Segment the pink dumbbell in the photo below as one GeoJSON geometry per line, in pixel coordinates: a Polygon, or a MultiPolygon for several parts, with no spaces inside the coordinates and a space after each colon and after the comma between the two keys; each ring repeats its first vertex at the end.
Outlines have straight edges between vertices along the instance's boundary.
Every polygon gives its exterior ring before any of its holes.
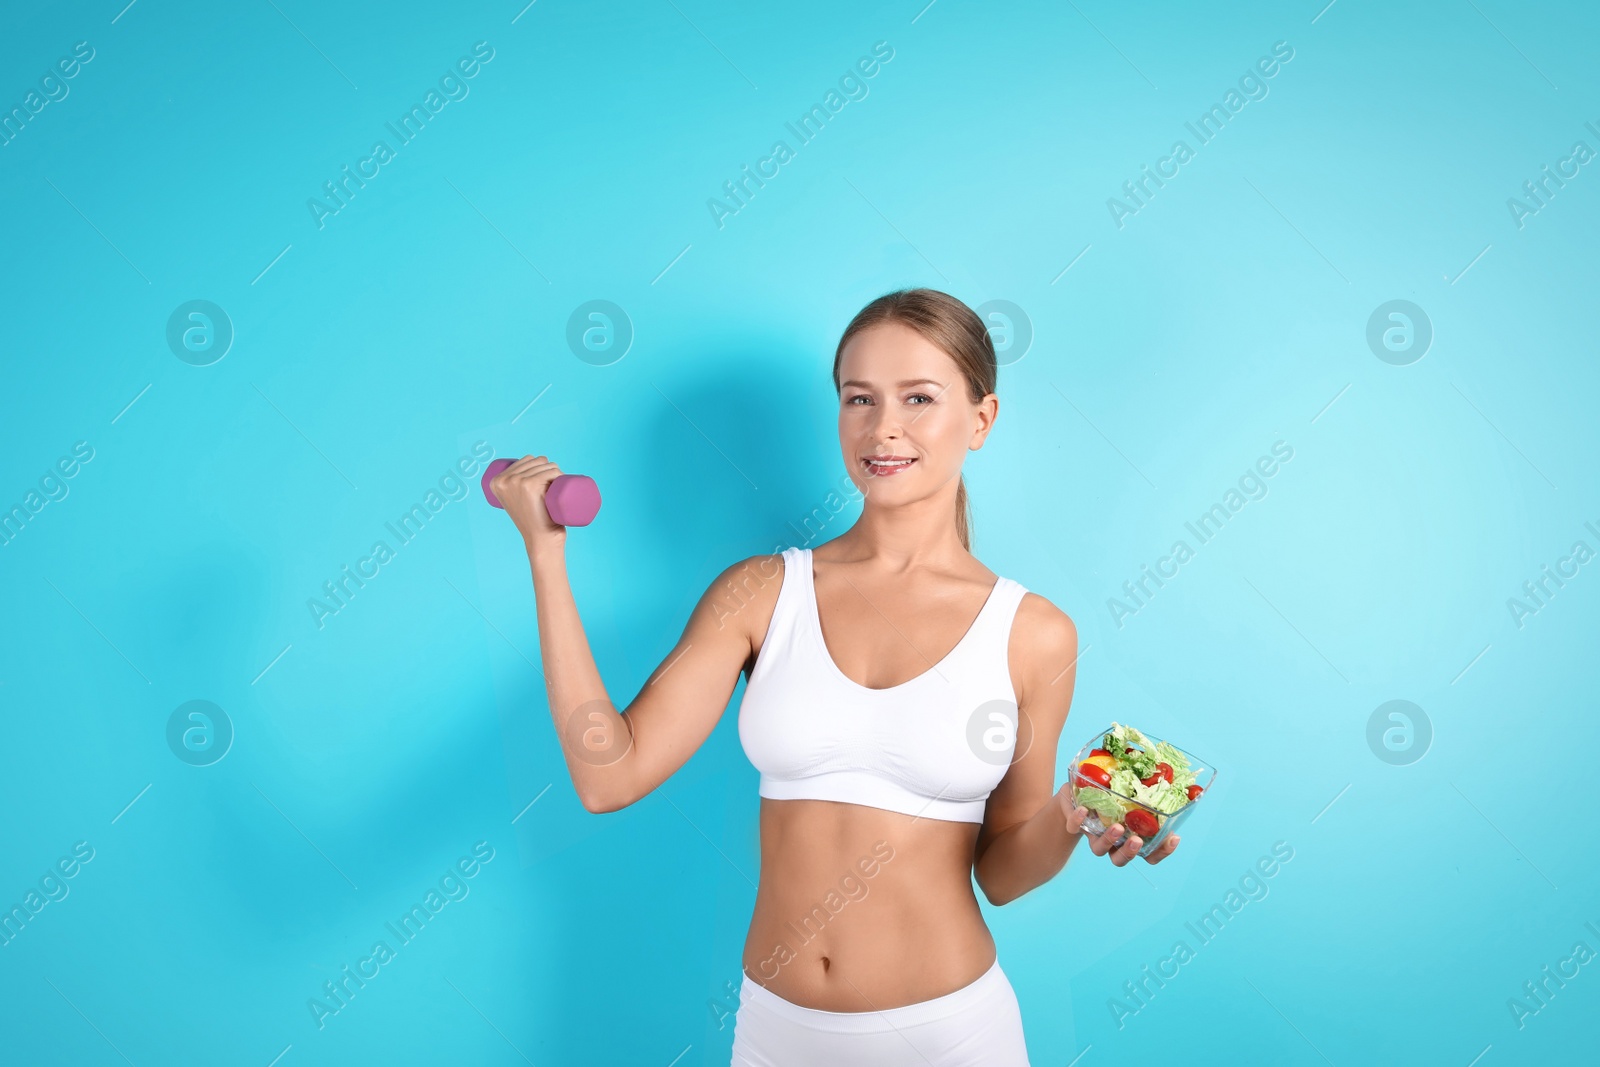
{"type": "MultiPolygon", "coordinates": [[[[601,499],[596,483],[586,475],[564,474],[555,478],[547,488],[544,498],[546,509],[552,521],[564,527],[585,526],[593,521],[600,507],[601,499]]],[[[501,458],[490,463],[481,479],[481,486],[487,502],[498,509],[504,506],[490,488],[490,481],[514,462],[510,458],[501,458]]]]}

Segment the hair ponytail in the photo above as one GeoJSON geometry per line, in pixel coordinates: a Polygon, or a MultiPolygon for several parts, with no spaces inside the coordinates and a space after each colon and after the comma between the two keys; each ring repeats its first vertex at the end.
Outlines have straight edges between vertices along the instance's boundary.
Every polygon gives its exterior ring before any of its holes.
{"type": "Polygon", "coordinates": [[[970,552],[971,548],[970,530],[972,522],[972,518],[970,502],[963,478],[958,475],[958,486],[956,500],[956,520],[957,532],[963,547],[970,552]]]}

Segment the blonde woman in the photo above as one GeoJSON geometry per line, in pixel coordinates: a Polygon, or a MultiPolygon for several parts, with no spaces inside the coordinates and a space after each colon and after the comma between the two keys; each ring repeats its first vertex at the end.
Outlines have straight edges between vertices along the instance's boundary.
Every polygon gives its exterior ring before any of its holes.
{"type": "MultiPolygon", "coordinates": [[[[523,457],[491,482],[525,539],[532,572],[549,703],[575,789],[589,812],[613,812],[643,798],[684,764],[712,732],[743,671],[748,680],[737,723],[744,752],[759,771],[761,877],[747,940],[732,1056],[733,1067],[978,1067],[1027,1067],[1020,1010],[973,891],[974,878],[991,905],[1007,904],[1058,875],[1079,842],[1084,811],[1055,783],[1057,746],[1074,689],[1077,634],[1071,619],[1046,599],[990,571],[970,553],[969,508],[961,473],[966,453],[982,447],[998,417],[996,354],[985,325],[963,302],[936,290],[890,292],[862,308],[842,334],[833,364],[843,462],[863,496],[863,513],[849,530],[827,543],[738,561],[711,582],[677,643],[632,703],[618,714],[596,669],[564,569],[564,531],[543,510],[542,491],[561,471],[544,456],[523,457]]],[[[1143,842],[1114,826],[1088,846],[1120,868],[1135,856],[1143,842]]],[[[1146,859],[1157,863],[1179,845],[1175,835],[1146,859]]]]}

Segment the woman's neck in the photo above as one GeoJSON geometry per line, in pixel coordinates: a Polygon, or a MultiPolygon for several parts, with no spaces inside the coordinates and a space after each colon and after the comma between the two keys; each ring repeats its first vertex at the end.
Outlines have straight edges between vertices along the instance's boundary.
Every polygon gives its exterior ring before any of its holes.
{"type": "Polygon", "coordinates": [[[890,572],[901,572],[927,567],[944,570],[958,568],[973,557],[962,544],[956,528],[953,501],[920,501],[892,509],[868,505],[851,529],[826,544],[833,547],[824,558],[852,562],[872,560],[890,572]]]}

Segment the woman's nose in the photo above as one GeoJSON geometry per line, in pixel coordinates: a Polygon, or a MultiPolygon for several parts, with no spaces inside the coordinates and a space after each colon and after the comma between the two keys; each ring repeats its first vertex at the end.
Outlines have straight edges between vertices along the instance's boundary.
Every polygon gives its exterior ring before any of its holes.
{"type": "Polygon", "coordinates": [[[904,430],[902,421],[898,413],[888,406],[877,408],[871,423],[871,429],[876,439],[897,438],[902,437],[904,430]]]}

